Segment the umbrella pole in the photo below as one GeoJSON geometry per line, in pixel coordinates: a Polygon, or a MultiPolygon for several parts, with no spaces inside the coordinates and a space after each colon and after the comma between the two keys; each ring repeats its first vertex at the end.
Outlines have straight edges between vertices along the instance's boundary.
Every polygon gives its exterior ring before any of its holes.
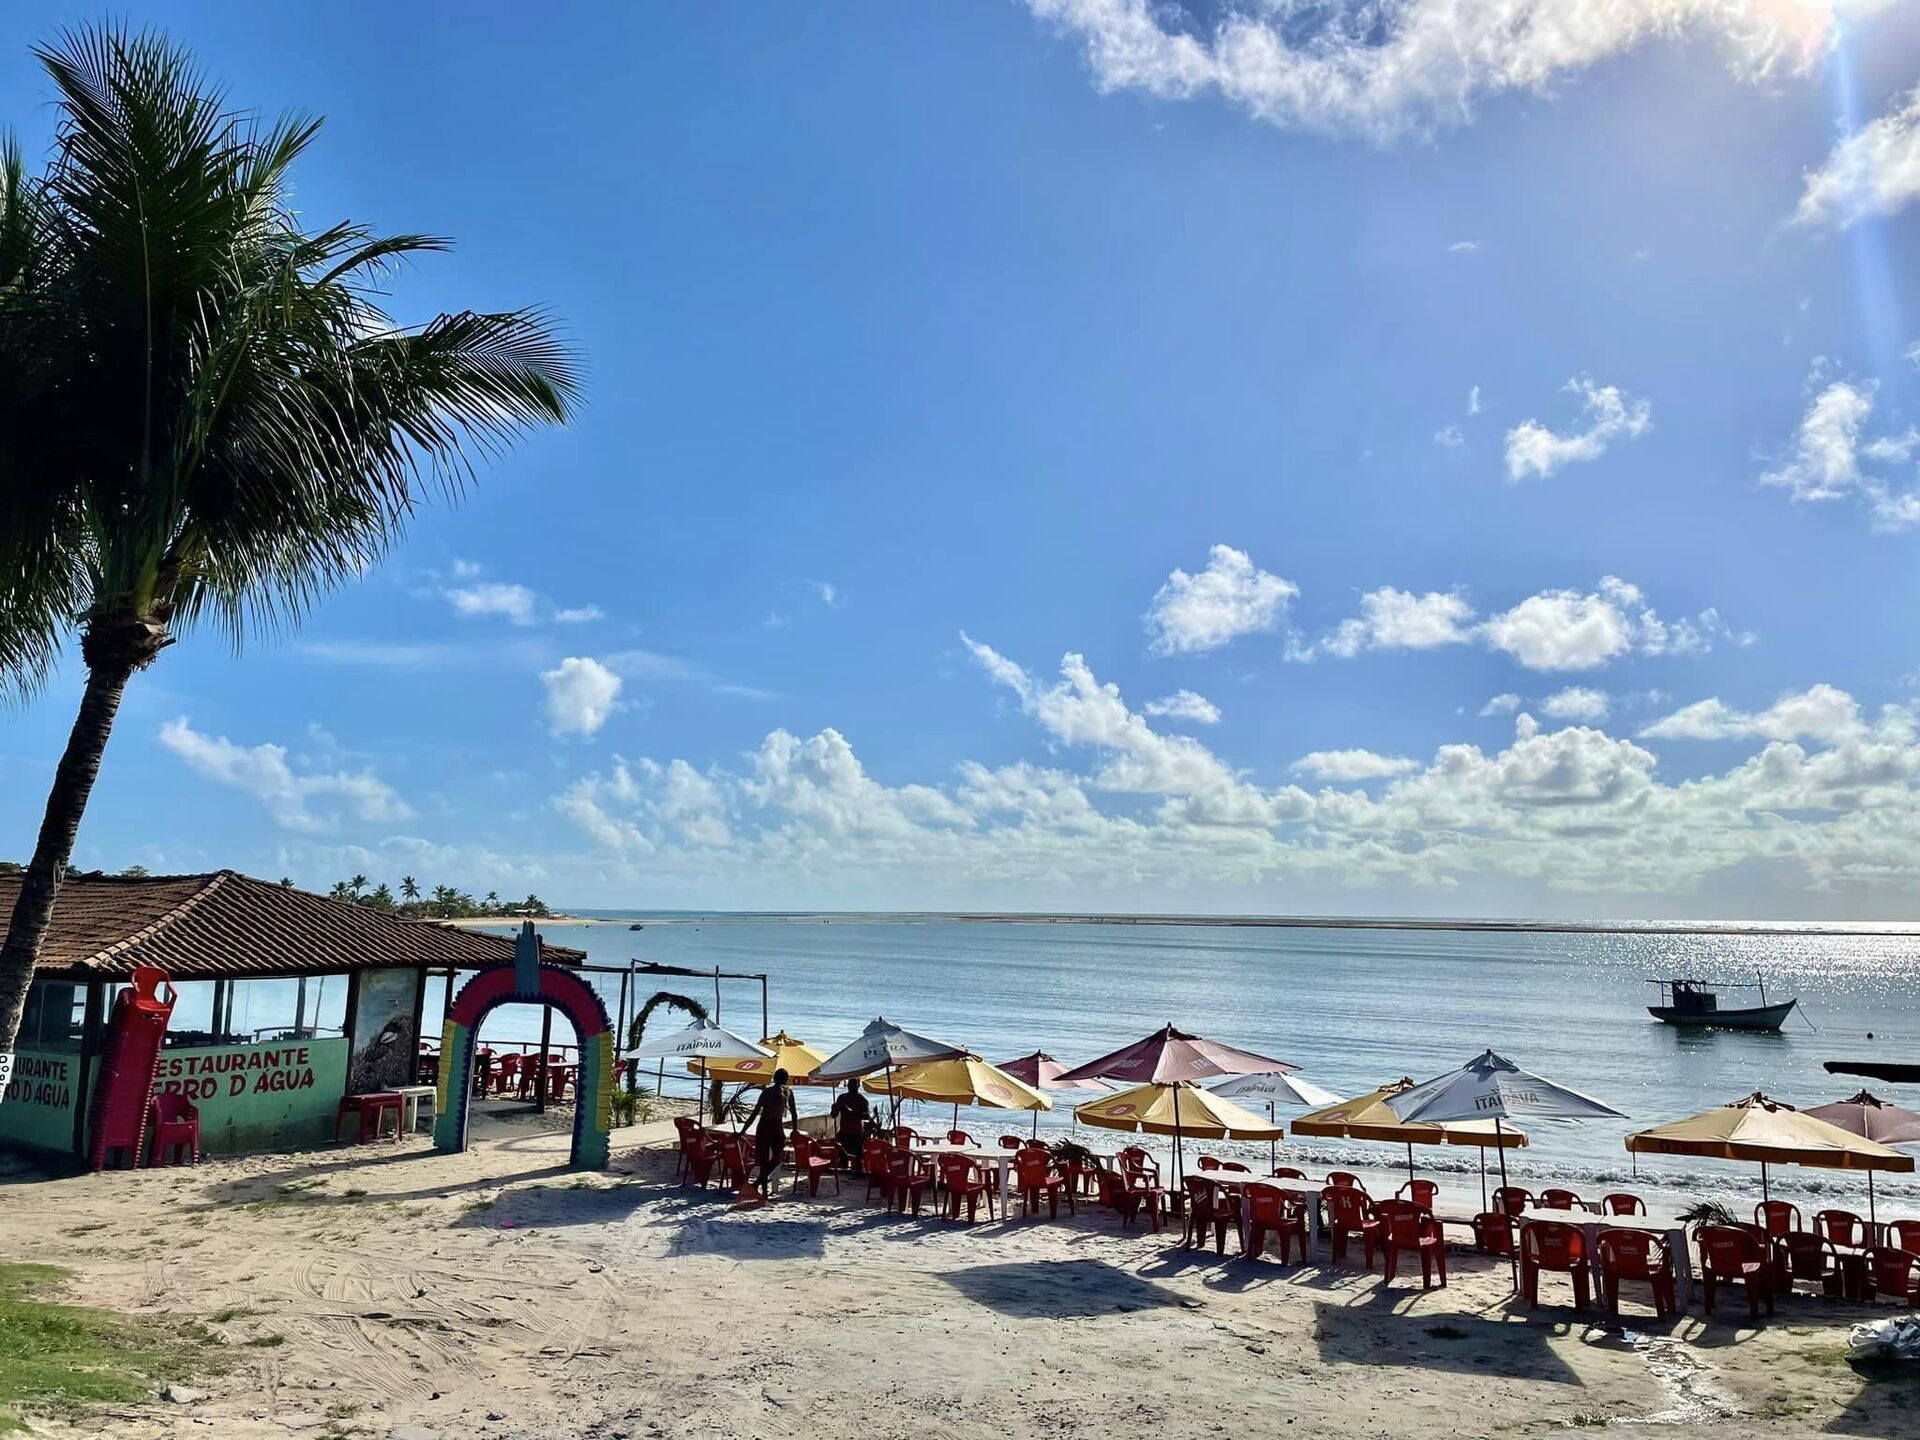
{"type": "MultiPolygon", "coordinates": [[[[1519,1290],[1518,1269],[1519,1230],[1510,1216],[1508,1221],[1510,1236],[1510,1272],[1515,1290],[1519,1290]]],[[[1508,1188],[1508,1179],[1504,1153],[1505,1149],[1502,1133],[1501,1118],[1497,1113],[1494,1118],[1496,1145],[1498,1152],[1501,1186],[1502,1191],[1508,1188]]]]}
{"type": "Polygon", "coordinates": [[[1761,1163],[1762,1169],[1763,1195],[1763,1202],[1770,1201],[1769,1180],[1769,1169],[1768,1164],[1764,1159],[1761,1163]]]}
{"type": "MultiPolygon", "coordinates": [[[[1270,1137],[1270,1169],[1277,1169],[1277,1136],[1270,1137]]],[[[1272,1126],[1275,1121],[1275,1103],[1269,1100],[1269,1121],[1272,1126]]]]}
{"type": "Polygon", "coordinates": [[[1867,1170],[1869,1190],[1870,1227],[1877,1230],[1877,1216],[1875,1208],[1875,1198],[1874,1173],[1871,1168],[1867,1170]]]}
{"type": "Polygon", "coordinates": [[[1173,1109],[1174,1117],[1174,1143],[1175,1175],[1176,1185],[1183,1185],[1183,1150],[1179,1114],[1179,1084],[1176,1080],[1174,1087],[1173,1109]]]}
{"type": "Polygon", "coordinates": [[[1482,1203],[1482,1214],[1486,1213],[1488,1208],[1487,1185],[1486,1187],[1487,1172],[1485,1161],[1485,1146],[1478,1146],[1480,1162],[1480,1184],[1482,1203]]]}
{"type": "Polygon", "coordinates": [[[1409,1183],[1415,1179],[1415,1165],[1412,1144],[1410,1140],[1406,1145],[1407,1165],[1409,1183]]]}

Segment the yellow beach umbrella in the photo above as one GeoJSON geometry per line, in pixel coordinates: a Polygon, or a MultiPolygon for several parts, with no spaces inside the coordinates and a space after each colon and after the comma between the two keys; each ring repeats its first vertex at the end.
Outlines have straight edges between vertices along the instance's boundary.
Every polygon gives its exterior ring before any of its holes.
{"type": "Polygon", "coordinates": [[[1441,1123],[1402,1121],[1387,1103],[1388,1098],[1414,1087],[1408,1076],[1372,1092],[1327,1106],[1289,1121],[1293,1135],[1323,1138],[1342,1138],[1404,1144],[1407,1148],[1408,1173],[1411,1179],[1414,1172],[1412,1146],[1447,1144],[1481,1148],[1483,1203],[1485,1208],[1485,1148],[1522,1148],[1529,1143],[1524,1132],[1488,1120],[1441,1123]]]}
{"type": "Polygon", "coordinates": [[[1202,1139],[1276,1140],[1285,1128],[1221,1096],[1189,1082],[1144,1084],[1079,1105],[1074,1112],[1077,1121],[1094,1127],[1202,1139]]]}
{"type": "Polygon", "coordinates": [[[1763,1197],[1767,1195],[1769,1164],[1782,1163],[1821,1168],[1865,1171],[1868,1175],[1872,1210],[1872,1176],[1875,1171],[1914,1172],[1914,1157],[1805,1113],[1756,1091],[1740,1101],[1628,1136],[1625,1143],[1629,1152],[1685,1155],[1758,1162],[1762,1169],[1763,1197]]]}
{"type": "Polygon", "coordinates": [[[785,1068],[793,1084],[807,1084],[813,1070],[826,1059],[825,1053],[782,1031],[759,1042],[773,1054],[768,1058],[757,1057],[723,1060],[691,1060],[688,1065],[690,1072],[711,1080],[763,1087],[769,1084],[774,1071],[785,1068]]]}
{"type": "Polygon", "coordinates": [[[871,1094],[953,1105],[956,1126],[960,1105],[1031,1111],[1037,1112],[1052,1109],[1052,1101],[1036,1089],[981,1058],[971,1054],[909,1063],[893,1070],[887,1078],[865,1080],[864,1087],[871,1094]]]}

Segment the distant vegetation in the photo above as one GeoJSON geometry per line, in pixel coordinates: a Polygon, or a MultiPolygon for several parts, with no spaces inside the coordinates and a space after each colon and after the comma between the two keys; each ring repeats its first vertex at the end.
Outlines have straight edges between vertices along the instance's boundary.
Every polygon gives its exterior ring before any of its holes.
{"type": "Polygon", "coordinates": [[[519,900],[502,901],[497,892],[489,891],[482,900],[451,885],[437,885],[425,893],[412,875],[402,877],[397,893],[385,883],[369,888],[368,876],[357,875],[333,884],[328,896],[334,900],[409,918],[443,919],[548,917],[552,912],[547,904],[534,894],[519,900]]]}

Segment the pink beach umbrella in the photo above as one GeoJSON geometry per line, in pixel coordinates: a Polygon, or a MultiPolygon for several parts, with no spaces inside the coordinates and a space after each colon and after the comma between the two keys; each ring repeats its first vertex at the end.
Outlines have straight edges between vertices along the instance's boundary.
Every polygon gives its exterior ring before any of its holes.
{"type": "MultiPolygon", "coordinates": [[[[1841,1129],[1888,1146],[1920,1145],[1920,1113],[1885,1103],[1864,1089],[1849,1099],[1807,1109],[1802,1113],[1825,1121],[1841,1129]]],[[[1873,1171],[1868,1170],[1870,1221],[1877,1221],[1873,1183],[1873,1171]]]]}
{"type": "MultiPolygon", "coordinates": [[[[1025,1083],[1042,1090],[1107,1091],[1110,1087],[1098,1080],[1063,1080],[1067,1067],[1046,1052],[1037,1050],[1031,1054],[1003,1063],[997,1067],[1025,1083]]],[[[1037,1136],[1039,1111],[1034,1111],[1033,1132],[1037,1136]]]]}
{"type": "MultiPolygon", "coordinates": [[[[1244,1075],[1292,1072],[1298,1069],[1296,1065],[1188,1033],[1169,1025],[1122,1049],[1066,1071],[1058,1079],[1067,1082],[1100,1079],[1179,1086],[1179,1082],[1244,1075]]],[[[1182,1173],[1182,1148],[1180,1143],[1178,1106],[1179,1090],[1174,1090],[1174,1142],[1176,1178],[1182,1173]]]]}

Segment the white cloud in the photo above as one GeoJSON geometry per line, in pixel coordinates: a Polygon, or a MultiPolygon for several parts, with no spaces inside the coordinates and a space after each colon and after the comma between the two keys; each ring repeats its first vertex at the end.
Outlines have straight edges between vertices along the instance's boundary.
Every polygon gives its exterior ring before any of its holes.
{"type": "Polygon", "coordinates": [[[1709,740],[1759,738],[1784,741],[1805,738],[1833,742],[1864,733],[1858,706],[1851,695],[1828,684],[1817,684],[1803,692],[1784,696],[1761,712],[1741,712],[1715,698],[1695,702],[1640,729],[1640,738],[1709,740]]]}
{"type": "Polygon", "coordinates": [[[1291,770],[1336,782],[1356,782],[1398,776],[1421,768],[1420,762],[1408,758],[1384,756],[1365,749],[1345,749],[1312,752],[1292,764],[1291,770]]]}
{"type": "Polygon", "coordinates": [[[1820,170],[1809,173],[1794,218],[1798,223],[1846,226],[1869,216],[1894,214],[1920,197],[1920,87],[1896,100],[1893,108],[1864,127],[1839,141],[1820,170]]]}
{"type": "Polygon", "coordinates": [[[1483,706],[1478,713],[1481,718],[1514,713],[1522,703],[1522,697],[1515,693],[1508,692],[1492,696],[1483,706]]]}
{"type": "Polygon", "coordinates": [[[525,585],[496,582],[480,582],[469,586],[448,588],[444,593],[456,614],[464,618],[487,617],[503,617],[515,625],[528,626],[536,623],[537,596],[525,585]]]}
{"type": "Polygon", "coordinates": [[[1474,240],[1459,240],[1449,244],[1447,248],[1450,253],[1459,254],[1474,253],[1481,249],[1481,242],[1474,240]]]}
{"type": "Polygon", "coordinates": [[[1430,649],[1468,642],[1472,637],[1471,623],[1475,613],[1470,603],[1457,592],[1429,592],[1417,595],[1390,586],[1362,594],[1360,603],[1361,615],[1341,622],[1321,643],[1321,648],[1341,658],[1350,658],[1364,650],[1391,649],[1430,649]]]}
{"type": "Polygon", "coordinates": [[[1150,701],[1144,706],[1145,713],[1151,716],[1183,720],[1204,724],[1217,724],[1222,717],[1219,707],[1205,697],[1183,688],[1170,695],[1150,701]]]}
{"type": "Polygon", "coordinates": [[[158,736],[160,744],[200,777],[246,794],[258,801],[278,826],[293,831],[315,833],[336,828],[342,812],[369,823],[392,823],[410,818],[413,812],[390,786],[369,771],[316,772],[296,768],[286,747],[269,743],[246,748],[224,737],[211,737],[195,730],[184,716],[163,724],[158,736]],[[311,802],[331,798],[339,804],[317,811],[311,802]]]}
{"type": "Polygon", "coordinates": [[[1610,700],[1606,693],[1594,688],[1571,686],[1558,691],[1541,702],[1541,712],[1553,719],[1577,721],[1603,721],[1609,716],[1610,700]]]}
{"type": "Polygon", "coordinates": [[[837,608],[843,601],[843,597],[838,587],[832,582],[814,580],[807,583],[822,604],[829,608],[837,608]]]}
{"type": "Polygon", "coordinates": [[[1474,416],[1480,413],[1482,407],[1480,386],[1475,385],[1470,389],[1467,400],[1466,411],[1467,416],[1474,416]]]}
{"type": "Polygon", "coordinates": [[[599,606],[592,605],[557,609],[552,617],[556,623],[569,625],[595,622],[604,618],[604,613],[599,606]]]}
{"type": "Polygon", "coordinates": [[[1484,632],[1491,647],[1508,654],[1525,667],[1538,670],[1583,670],[1597,667],[1627,652],[1633,645],[1634,625],[1631,617],[1603,582],[1602,593],[1584,595],[1572,590],[1541,592],[1488,620],[1484,632]]]}
{"type": "Polygon", "coordinates": [[[1650,405],[1646,400],[1628,396],[1616,386],[1600,386],[1584,376],[1569,381],[1563,389],[1580,397],[1585,428],[1560,434],[1530,418],[1506,433],[1506,466],[1509,482],[1517,482],[1531,476],[1548,477],[1567,464],[1594,461],[1604,454],[1609,444],[1617,438],[1638,438],[1650,425],[1650,405]]]}
{"type": "Polygon", "coordinates": [[[555,668],[541,673],[541,679],[545,688],[545,707],[549,725],[554,734],[589,736],[599,731],[610,716],[623,686],[622,677],[596,659],[568,656],[555,668]]]}
{"type": "Polygon", "coordinates": [[[1096,81],[1104,90],[1139,89],[1161,98],[1183,100],[1213,93],[1272,125],[1388,136],[1466,119],[1478,98],[1514,91],[1546,92],[1554,82],[1652,40],[1704,34],[1720,40],[1733,72],[1749,79],[1810,66],[1830,42],[1838,12],[1858,13],[1863,0],[1409,0],[1386,7],[1373,0],[1335,0],[1323,5],[1271,4],[1211,9],[1204,19],[1182,6],[1143,0],[1027,0],[1032,13],[1080,41],[1096,81]]]}
{"type": "Polygon", "coordinates": [[[1208,566],[1196,576],[1176,568],[1156,594],[1143,620],[1151,638],[1149,650],[1158,656],[1214,650],[1245,634],[1275,630],[1286,606],[1299,592],[1291,582],[1257,568],[1247,553],[1219,543],[1211,548],[1208,566]]]}
{"type": "Polygon", "coordinates": [[[1464,442],[1463,432],[1457,424],[1448,424],[1436,431],[1433,438],[1436,445],[1449,449],[1460,447],[1464,442]]]}
{"type": "MultiPolygon", "coordinates": [[[[1760,477],[1763,484],[1786,490],[1795,502],[1825,502],[1856,496],[1862,500],[1876,529],[1900,529],[1920,522],[1920,492],[1894,489],[1880,467],[1906,462],[1920,443],[1920,435],[1911,430],[1895,435],[1868,436],[1867,429],[1876,405],[1876,384],[1835,380],[1821,386],[1809,402],[1786,456],[1760,477]]],[[[1812,378],[1817,385],[1825,368],[1817,363],[1812,378]]]]}

